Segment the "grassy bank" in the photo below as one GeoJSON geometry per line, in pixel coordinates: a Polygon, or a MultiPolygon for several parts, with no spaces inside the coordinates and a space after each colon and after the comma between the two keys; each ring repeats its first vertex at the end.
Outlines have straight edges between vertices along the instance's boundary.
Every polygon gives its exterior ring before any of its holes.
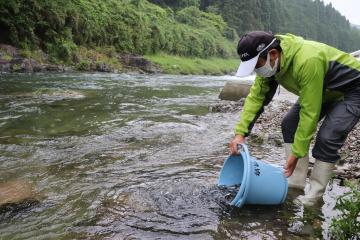
{"type": "Polygon", "coordinates": [[[239,64],[239,59],[231,58],[232,59],[218,58],[207,58],[209,59],[196,58],[182,57],[164,54],[158,54],[156,55],[146,55],[145,58],[153,63],[158,65],[161,69],[163,73],[172,74],[183,74],[206,75],[217,75],[228,74],[236,71],[239,64]]]}

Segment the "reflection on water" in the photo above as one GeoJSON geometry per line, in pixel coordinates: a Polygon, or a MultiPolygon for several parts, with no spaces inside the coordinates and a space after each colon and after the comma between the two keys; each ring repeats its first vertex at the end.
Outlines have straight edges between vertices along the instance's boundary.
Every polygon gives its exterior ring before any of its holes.
{"type": "MultiPolygon", "coordinates": [[[[0,75],[0,182],[4,183],[16,179],[31,182],[39,195],[44,196],[38,203],[26,202],[0,210],[0,238],[27,239],[33,238],[44,239],[93,239],[237,239],[241,238],[270,239],[300,239],[317,236],[327,236],[330,218],[336,215],[332,210],[334,199],[344,189],[335,184],[336,189],[325,196],[326,203],[320,213],[312,214],[292,204],[293,196],[289,195],[287,202],[280,206],[246,206],[240,209],[229,207],[228,202],[234,192],[216,186],[219,171],[228,153],[227,145],[233,133],[233,127],[238,118],[238,113],[208,113],[208,106],[217,102],[217,96],[228,77],[106,74],[47,74],[25,75],[0,75]]],[[[250,148],[256,157],[278,164],[284,164],[282,150],[280,146],[254,143],[250,148]]]]}

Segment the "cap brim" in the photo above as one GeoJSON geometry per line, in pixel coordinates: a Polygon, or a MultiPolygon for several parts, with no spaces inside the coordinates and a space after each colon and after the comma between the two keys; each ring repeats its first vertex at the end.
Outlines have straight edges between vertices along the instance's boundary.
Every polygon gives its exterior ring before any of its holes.
{"type": "Polygon", "coordinates": [[[247,61],[245,61],[241,62],[239,67],[237,71],[235,76],[240,77],[244,77],[250,75],[254,70],[258,60],[260,54],[255,57],[247,61]]]}

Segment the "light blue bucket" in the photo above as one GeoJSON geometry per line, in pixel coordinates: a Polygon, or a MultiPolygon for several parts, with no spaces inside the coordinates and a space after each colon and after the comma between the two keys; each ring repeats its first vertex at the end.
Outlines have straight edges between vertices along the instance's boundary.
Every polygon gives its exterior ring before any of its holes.
{"type": "Polygon", "coordinates": [[[286,198],[288,189],[288,184],[287,179],[284,175],[283,170],[280,166],[273,165],[256,159],[250,156],[246,144],[240,144],[241,148],[240,155],[231,155],[225,161],[220,173],[218,185],[221,186],[232,186],[240,184],[240,188],[237,194],[230,204],[241,208],[245,204],[250,204],[273,205],[280,204],[284,202],[286,198]]]}

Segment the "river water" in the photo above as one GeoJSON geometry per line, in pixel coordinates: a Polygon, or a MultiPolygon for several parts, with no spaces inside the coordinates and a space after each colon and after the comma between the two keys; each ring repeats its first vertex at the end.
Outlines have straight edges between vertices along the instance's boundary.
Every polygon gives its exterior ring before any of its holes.
{"type": "MultiPolygon", "coordinates": [[[[327,238],[330,219],[337,214],[333,211],[334,199],[345,190],[337,184],[332,184],[325,197],[325,204],[317,213],[292,204],[292,192],[282,206],[246,206],[240,209],[230,207],[225,197],[226,192],[216,186],[218,174],[224,160],[228,155],[228,145],[233,133],[233,128],[239,116],[238,112],[212,113],[208,110],[209,105],[218,103],[219,90],[230,77],[117,74],[2,74],[0,78],[0,182],[19,180],[32,184],[36,190],[39,201],[24,207],[0,212],[0,239],[241,239],[299,239],[319,237],[327,238]]],[[[280,165],[284,164],[282,148],[266,144],[249,147],[261,155],[262,159],[280,165]]]]}

